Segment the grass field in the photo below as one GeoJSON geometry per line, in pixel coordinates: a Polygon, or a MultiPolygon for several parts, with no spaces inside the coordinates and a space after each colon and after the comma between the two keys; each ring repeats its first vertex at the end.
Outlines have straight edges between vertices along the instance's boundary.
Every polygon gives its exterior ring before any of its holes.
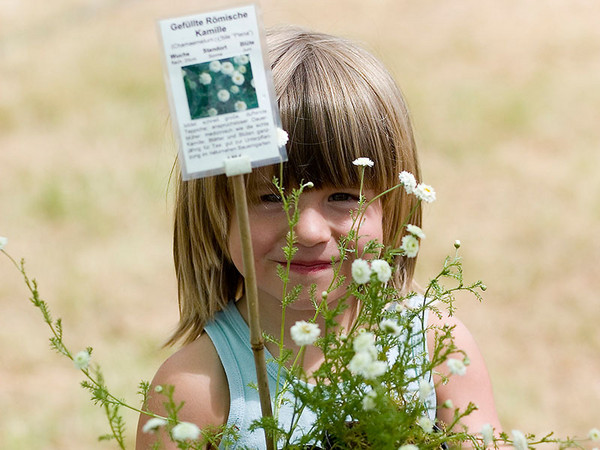
{"type": "MultiPolygon", "coordinates": [[[[425,209],[426,238],[418,278],[426,283],[458,238],[462,241],[466,278],[484,280],[488,287],[483,305],[469,298],[460,299],[459,314],[476,337],[488,362],[503,426],[540,434],[554,430],[559,435],[585,435],[591,427],[600,427],[600,277],[598,272],[600,213],[600,4],[597,0],[461,0],[455,3],[438,0],[311,1],[261,0],[265,25],[292,23],[361,40],[392,69],[412,108],[425,181],[437,188],[438,201],[425,209]]],[[[171,256],[171,193],[168,186],[174,151],[154,20],[208,7],[206,2],[86,0],[0,0],[0,235],[9,236],[9,253],[25,260],[55,315],[64,319],[66,341],[76,350],[91,345],[116,393],[134,402],[138,381],[151,377],[169,351],[159,349],[177,321],[177,303],[171,256]]],[[[27,292],[6,258],[0,258],[0,442],[2,449],[48,449],[113,448],[95,438],[108,430],[101,411],[89,402],[72,365],[47,349],[48,331],[27,300],[27,292]]],[[[126,414],[133,443],[136,414],[126,414]]]]}

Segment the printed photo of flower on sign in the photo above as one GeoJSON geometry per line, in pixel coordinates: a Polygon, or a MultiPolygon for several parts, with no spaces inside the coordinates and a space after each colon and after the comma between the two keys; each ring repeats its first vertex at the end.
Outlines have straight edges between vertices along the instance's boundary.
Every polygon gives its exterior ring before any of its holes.
{"type": "Polygon", "coordinates": [[[182,72],[191,119],[195,119],[242,111],[258,107],[258,103],[249,56],[244,54],[239,56],[182,67],[182,72]]]}

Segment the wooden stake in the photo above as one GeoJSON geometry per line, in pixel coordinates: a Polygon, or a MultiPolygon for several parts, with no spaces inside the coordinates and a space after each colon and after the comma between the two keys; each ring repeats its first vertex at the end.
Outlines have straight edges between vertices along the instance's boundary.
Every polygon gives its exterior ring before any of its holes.
{"type": "MultiPolygon", "coordinates": [[[[233,186],[235,205],[241,237],[243,263],[245,274],[244,278],[248,309],[251,348],[253,352],[257,376],[257,382],[262,414],[263,417],[272,417],[272,409],[267,374],[265,356],[265,346],[259,319],[259,311],[257,287],[249,220],[244,175],[240,174],[231,176],[233,186]]],[[[274,444],[271,436],[265,428],[266,450],[274,450],[274,444]]]]}

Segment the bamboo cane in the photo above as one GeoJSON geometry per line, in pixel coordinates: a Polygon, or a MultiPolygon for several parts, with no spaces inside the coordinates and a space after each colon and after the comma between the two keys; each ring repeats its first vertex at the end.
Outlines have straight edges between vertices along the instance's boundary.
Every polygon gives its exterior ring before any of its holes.
{"type": "MultiPolygon", "coordinates": [[[[244,278],[245,284],[245,293],[247,299],[250,334],[250,341],[253,352],[257,376],[257,382],[262,414],[263,417],[272,417],[272,410],[270,394],[267,376],[266,364],[264,351],[265,347],[259,317],[259,308],[255,269],[250,231],[244,175],[232,175],[232,180],[235,204],[242,243],[242,257],[245,274],[244,278]]],[[[265,428],[266,450],[274,450],[273,439],[265,428]]]]}

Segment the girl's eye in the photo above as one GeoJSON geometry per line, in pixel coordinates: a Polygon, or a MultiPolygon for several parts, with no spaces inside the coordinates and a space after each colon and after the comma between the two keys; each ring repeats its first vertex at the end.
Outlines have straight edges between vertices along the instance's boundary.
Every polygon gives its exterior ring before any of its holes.
{"type": "Polygon", "coordinates": [[[281,197],[277,194],[269,193],[271,194],[265,194],[260,196],[260,201],[263,203],[277,203],[281,202],[281,197]]]}
{"type": "Polygon", "coordinates": [[[328,199],[329,201],[338,202],[346,202],[350,201],[354,202],[358,202],[359,200],[358,196],[351,194],[352,193],[338,192],[340,193],[335,193],[330,195],[328,199]]]}

